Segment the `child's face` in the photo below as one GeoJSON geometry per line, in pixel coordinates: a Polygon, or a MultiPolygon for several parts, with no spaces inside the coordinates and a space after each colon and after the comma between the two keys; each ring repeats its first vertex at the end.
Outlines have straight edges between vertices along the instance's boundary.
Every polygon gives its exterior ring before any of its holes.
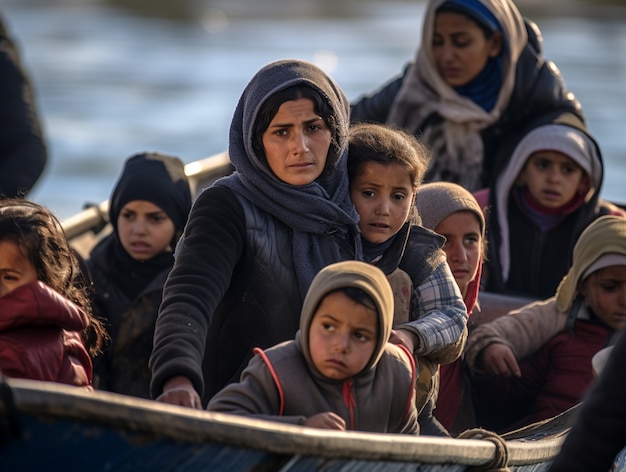
{"type": "Polygon", "coordinates": [[[443,248],[447,257],[447,262],[463,296],[466,294],[468,285],[476,276],[482,257],[483,242],[479,222],[476,215],[468,211],[460,211],[450,215],[442,220],[434,230],[447,238],[443,248]]]}
{"type": "Polygon", "coordinates": [[[371,243],[383,243],[398,232],[407,219],[413,204],[416,191],[413,187],[409,173],[406,168],[396,163],[384,164],[373,162],[367,162],[361,168],[359,172],[350,184],[351,198],[360,217],[359,225],[363,238],[371,243]]]}
{"type": "Polygon", "coordinates": [[[582,168],[572,159],[559,152],[553,151],[541,151],[532,154],[525,164],[521,172],[519,181],[527,186],[533,198],[546,208],[557,208],[566,204],[579,192],[586,193],[589,187],[588,178],[582,168]]]}
{"type": "Polygon", "coordinates": [[[590,275],[584,280],[581,292],[585,296],[591,310],[607,325],[616,330],[622,329],[626,324],[626,266],[610,266],[595,272],[590,275]]]}
{"type": "Polygon", "coordinates": [[[175,234],[175,227],[173,222],[161,208],[148,201],[137,200],[127,203],[122,209],[118,217],[118,235],[123,247],[133,259],[140,261],[149,260],[167,249],[171,250],[170,244],[175,234]]]}
{"type": "Polygon", "coordinates": [[[35,281],[38,279],[35,267],[25,255],[20,247],[11,240],[0,241],[0,298],[22,286],[35,281]]]}
{"type": "Polygon", "coordinates": [[[344,293],[337,291],[325,296],[313,316],[309,332],[309,348],[312,361],[321,374],[326,377],[338,380],[344,380],[358,374],[365,367],[372,356],[377,343],[377,316],[375,311],[355,302],[344,293]]]}

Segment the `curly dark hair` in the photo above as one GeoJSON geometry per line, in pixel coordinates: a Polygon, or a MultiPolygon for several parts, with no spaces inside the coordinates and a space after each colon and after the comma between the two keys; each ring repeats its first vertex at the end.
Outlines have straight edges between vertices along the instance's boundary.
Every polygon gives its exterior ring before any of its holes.
{"type": "MultiPolygon", "coordinates": [[[[348,174],[351,183],[360,174],[365,164],[369,162],[373,162],[385,165],[392,164],[397,164],[405,168],[415,190],[420,186],[427,170],[431,156],[429,149],[414,136],[394,125],[371,123],[358,123],[351,126],[349,131],[348,174]]],[[[413,221],[417,216],[414,204],[411,208],[410,217],[413,221]]]]}
{"type": "Polygon", "coordinates": [[[100,320],[94,316],[91,303],[91,286],[90,279],[78,254],[71,248],[60,222],[48,209],[36,203],[18,198],[0,198],[0,241],[11,241],[23,250],[35,269],[38,279],[73,302],[85,312],[90,320],[90,324],[82,334],[87,348],[93,357],[100,352],[108,336],[100,320]]]}

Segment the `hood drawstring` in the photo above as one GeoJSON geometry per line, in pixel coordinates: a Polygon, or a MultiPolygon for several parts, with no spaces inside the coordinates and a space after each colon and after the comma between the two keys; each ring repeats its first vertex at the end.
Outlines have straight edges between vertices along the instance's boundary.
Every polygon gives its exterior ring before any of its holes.
{"type": "Polygon", "coordinates": [[[349,430],[354,430],[355,426],[354,421],[354,407],[356,406],[356,402],[353,393],[353,383],[352,379],[348,379],[343,382],[342,394],[345,404],[349,411],[350,421],[349,430]]]}

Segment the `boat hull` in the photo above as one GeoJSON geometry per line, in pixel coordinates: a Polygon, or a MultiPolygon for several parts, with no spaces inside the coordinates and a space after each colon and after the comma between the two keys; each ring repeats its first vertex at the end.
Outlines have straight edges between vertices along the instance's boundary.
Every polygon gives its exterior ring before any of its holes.
{"type": "MultiPolygon", "coordinates": [[[[502,453],[491,440],[479,439],[459,439],[374,433],[329,431],[180,407],[107,392],[92,391],[56,383],[14,379],[4,379],[0,399],[0,459],[3,471],[57,470],[124,471],[198,470],[225,471],[237,470],[274,471],[464,471],[491,463],[502,453]]],[[[577,412],[572,410],[554,419],[503,436],[509,466],[512,471],[538,472],[547,470],[577,412]]]]}

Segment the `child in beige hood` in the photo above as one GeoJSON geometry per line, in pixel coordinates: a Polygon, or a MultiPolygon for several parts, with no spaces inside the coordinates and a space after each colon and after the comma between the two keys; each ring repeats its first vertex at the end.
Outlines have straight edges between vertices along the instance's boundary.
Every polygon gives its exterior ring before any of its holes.
{"type": "Polygon", "coordinates": [[[391,333],[394,311],[392,290],[383,272],[371,264],[355,261],[344,261],[327,266],[318,273],[311,285],[304,301],[300,319],[300,328],[294,340],[282,343],[264,351],[256,349],[256,354],[242,374],[240,382],[229,385],[212,398],[206,409],[320,428],[414,434],[418,433],[417,412],[413,399],[416,370],[412,356],[404,348],[387,342],[391,333]]]}

